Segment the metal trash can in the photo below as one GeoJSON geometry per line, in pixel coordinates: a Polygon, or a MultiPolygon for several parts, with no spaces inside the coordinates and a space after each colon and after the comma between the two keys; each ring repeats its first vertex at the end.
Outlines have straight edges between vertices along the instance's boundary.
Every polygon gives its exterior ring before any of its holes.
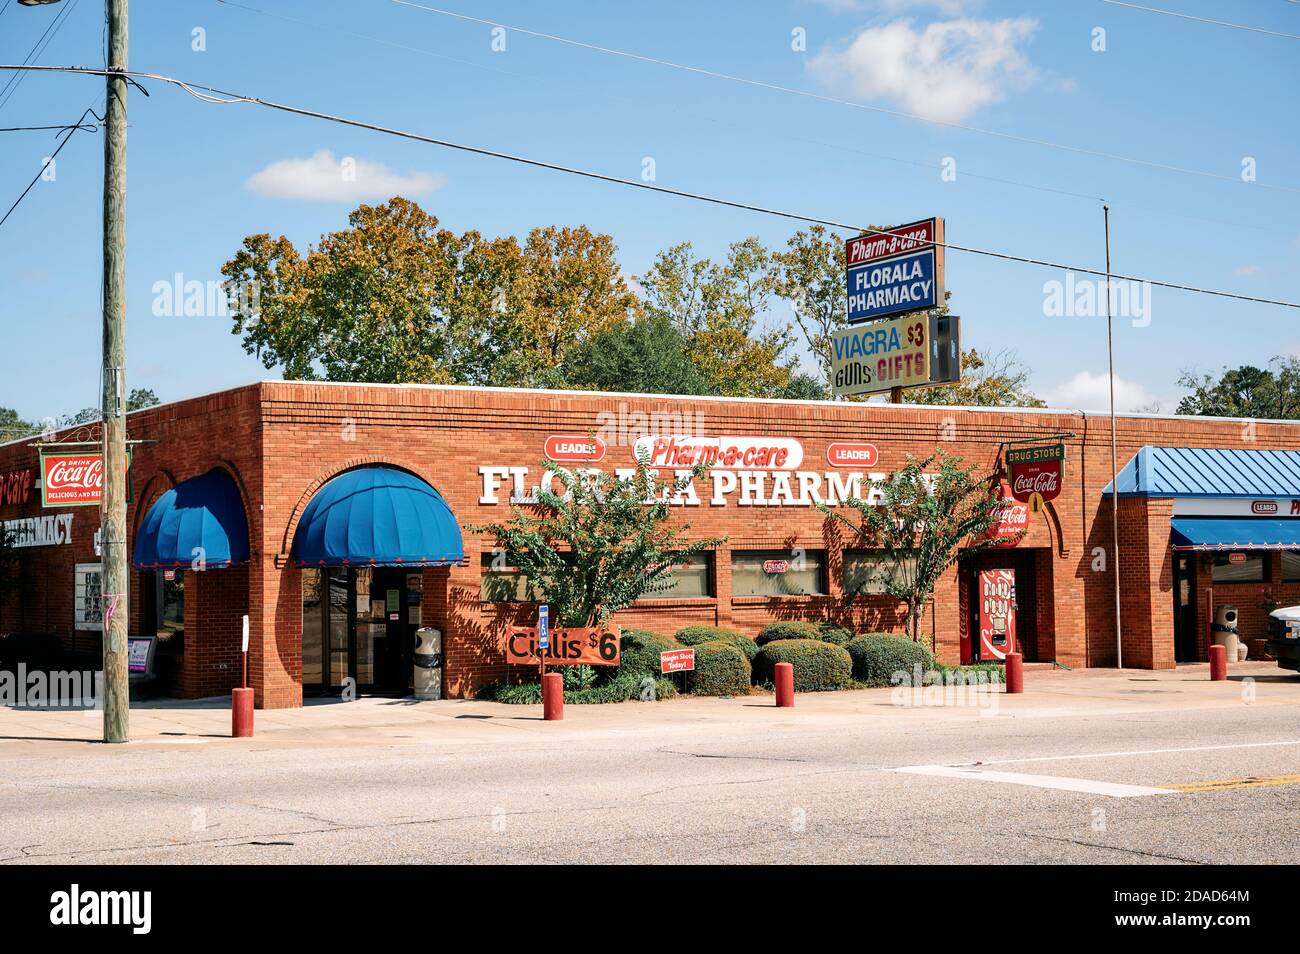
{"type": "Polygon", "coordinates": [[[441,630],[431,627],[422,627],[416,630],[413,660],[414,668],[413,678],[414,694],[417,700],[427,701],[440,700],[443,662],[441,630]]]}
{"type": "Polygon", "coordinates": [[[1238,613],[1237,607],[1233,604],[1221,604],[1215,607],[1215,617],[1212,626],[1212,645],[1224,645],[1225,649],[1226,662],[1230,664],[1239,662],[1239,646],[1238,613]]]}

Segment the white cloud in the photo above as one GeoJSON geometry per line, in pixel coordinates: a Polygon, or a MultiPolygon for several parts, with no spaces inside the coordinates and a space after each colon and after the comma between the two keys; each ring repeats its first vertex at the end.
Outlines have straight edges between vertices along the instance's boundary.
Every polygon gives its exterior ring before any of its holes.
{"type": "MultiPolygon", "coordinates": [[[[1088,410],[1105,410],[1109,408],[1109,376],[1105,373],[1094,374],[1086,371],[1081,371],[1068,380],[1047,392],[1045,398],[1050,406],[1088,410]]],[[[1131,411],[1146,407],[1157,401],[1157,397],[1140,384],[1125,380],[1117,375],[1115,379],[1115,405],[1117,411],[1131,411]]]]}
{"type": "Polygon", "coordinates": [[[961,121],[985,105],[1002,100],[1011,91],[1028,86],[1038,76],[1020,49],[1037,28],[1037,21],[1031,18],[980,20],[966,18],[928,24],[923,28],[914,28],[908,19],[862,30],[846,47],[822,49],[809,63],[809,71],[828,87],[842,89],[859,98],[891,100],[925,118],[938,121],[961,121]]]}
{"type": "Polygon", "coordinates": [[[1239,267],[1234,270],[1233,275],[1237,277],[1244,277],[1260,273],[1262,269],[1258,264],[1248,264],[1239,267]]]}
{"type": "Polygon", "coordinates": [[[418,196],[433,192],[445,183],[444,175],[416,171],[405,176],[394,172],[382,163],[348,157],[337,158],[328,150],[319,150],[310,158],[280,160],[272,163],[249,178],[244,185],[251,191],[270,198],[331,202],[352,202],[370,199],[384,199],[395,195],[418,196]]]}

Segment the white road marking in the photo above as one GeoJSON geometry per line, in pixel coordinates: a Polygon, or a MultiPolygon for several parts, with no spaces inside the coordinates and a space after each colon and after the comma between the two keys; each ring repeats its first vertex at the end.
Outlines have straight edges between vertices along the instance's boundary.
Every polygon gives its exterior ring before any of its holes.
{"type": "Polygon", "coordinates": [[[959,763],[974,766],[1086,759],[1204,751],[1300,745],[1300,740],[1282,740],[1278,741],[1212,745],[1188,747],[1158,748],[1154,749],[1058,755],[982,761],[971,763],[959,763]]]}
{"type": "Polygon", "coordinates": [[[1115,797],[1136,797],[1158,795],[1179,794],[1176,790],[1099,781],[1088,779],[985,770],[971,767],[935,765],[919,765],[896,768],[890,771],[899,773],[935,776],[1063,790],[1115,797]]]}

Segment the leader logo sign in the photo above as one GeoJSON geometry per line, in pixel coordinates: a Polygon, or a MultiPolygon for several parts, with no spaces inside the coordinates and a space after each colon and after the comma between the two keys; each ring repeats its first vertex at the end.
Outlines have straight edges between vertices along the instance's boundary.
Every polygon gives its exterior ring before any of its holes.
{"type": "Polygon", "coordinates": [[[580,435],[552,435],[547,438],[544,445],[544,454],[548,460],[561,463],[582,463],[597,462],[603,459],[606,453],[606,443],[599,437],[591,437],[580,435]]]}

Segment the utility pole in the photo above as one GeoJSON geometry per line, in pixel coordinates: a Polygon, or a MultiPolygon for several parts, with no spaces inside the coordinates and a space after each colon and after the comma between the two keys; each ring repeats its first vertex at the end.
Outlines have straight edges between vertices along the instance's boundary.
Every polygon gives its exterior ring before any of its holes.
{"type": "Polygon", "coordinates": [[[1115,376],[1113,334],[1114,321],[1111,305],[1111,270],[1109,232],[1109,205],[1103,205],[1104,214],[1106,257],[1106,285],[1105,292],[1107,321],[1110,415],[1110,429],[1112,468],[1112,559],[1114,574],[1115,619],[1117,647],[1117,668],[1122,668],[1122,637],[1118,518],[1119,491],[1118,487],[1117,442],[1114,390],[1115,376]]]}
{"type": "Polygon", "coordinates": [[[128,67],[128,0],[107,0],[108,40],[108,73],[106,80],[105,145],[103,209],[103,360],[102,403],[103,464],[102,526],[103,668],[104,743],[121,743],[129,740],[129,695],[127,637],[129,622],[129,568],[126,547],[126,484],[127,476],[125,403],[125,238],[126,143],[128,82],[123,73],[128,67]]]}

